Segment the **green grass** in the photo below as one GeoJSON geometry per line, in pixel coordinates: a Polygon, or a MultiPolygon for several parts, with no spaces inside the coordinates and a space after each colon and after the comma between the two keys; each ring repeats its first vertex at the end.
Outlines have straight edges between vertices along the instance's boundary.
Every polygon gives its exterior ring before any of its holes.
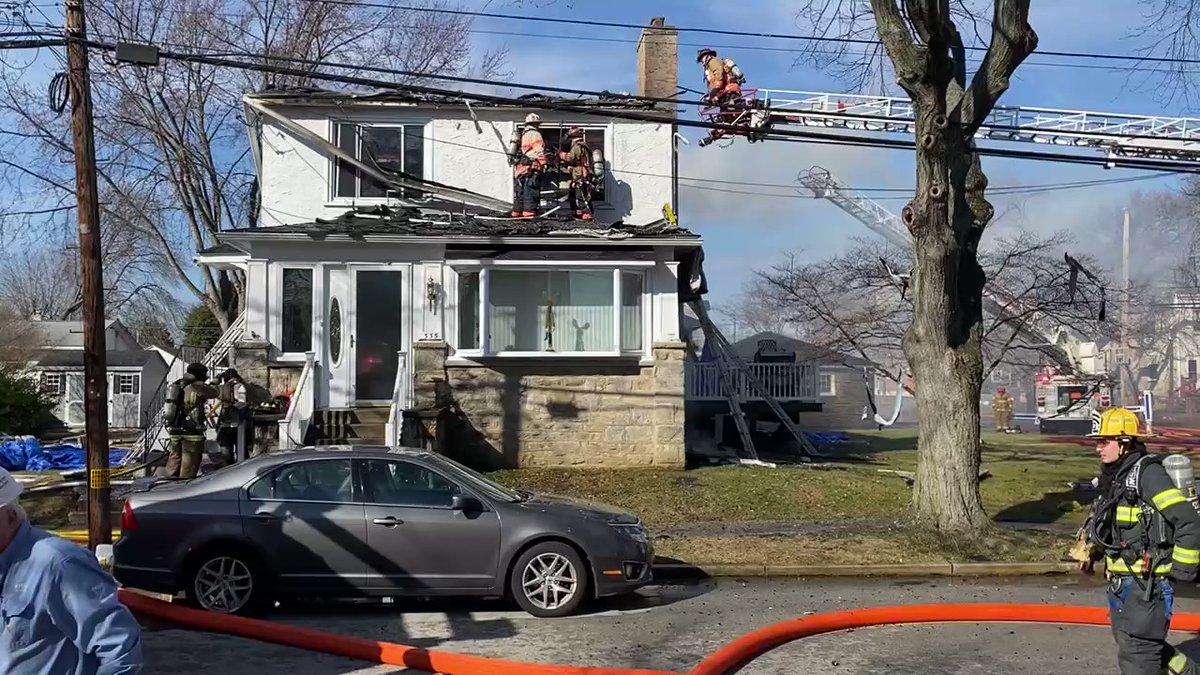
{"type": "MultiPolygon", "coordinates": [[[[883,473],[879,469],[914,471],[916,467],[915,431],[889,431],[853,434],[856,440],[865,442],[837,455],[851,463],[834,469],[737,467],[728,466],[679,471],[652,469],[608,470],[532,469],[494,473],[493,477],[503,483],[537,492],[570,496],[609,503],[638,513],[651,526],[660,528],[698,521],[765,520],[841,521],[846,520],[893,520],[905,516],[911,491],[900,477],[883,473]]],[[[1066,483],[1095,475],[1099,467],[1092,451],[1082,447],[1048,443],[1034,435],[986,434],[982,465],[992,474],[980,487],[986,510],[998,520],[1073,524],[1082,521],[1083,507],[1075,505],[1066,483]]]]}

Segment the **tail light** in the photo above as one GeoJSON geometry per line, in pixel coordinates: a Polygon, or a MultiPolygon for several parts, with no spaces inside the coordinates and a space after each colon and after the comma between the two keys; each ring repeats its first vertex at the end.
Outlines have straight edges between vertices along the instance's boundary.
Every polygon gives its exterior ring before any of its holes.
{"type": "Polygon", "coordinates": [[[122,533],[137,531],[140,527],[134,513],[129,501],[126,501],[123,507],[121,521],[121,525],[122,533]]]}

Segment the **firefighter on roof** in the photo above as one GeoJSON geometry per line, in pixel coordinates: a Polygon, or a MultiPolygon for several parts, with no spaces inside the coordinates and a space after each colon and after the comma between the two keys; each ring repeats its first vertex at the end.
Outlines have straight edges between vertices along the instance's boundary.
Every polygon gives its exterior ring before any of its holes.
{"type": "Polygon", "coordinates": [[[1164,468],[1161,457],[1149,454],[1138,436],[1138,418],[1126,408],[1112,408],[1092,413],[1092,438],[1103,466],[1099,482],[1100,492],[1082,533],[1086,537],[1072,554],[1087,571],[1098,558],[1105,557],[1110,614],[1121,675],[1200,675],[1197,665],[1166,642],[1173,607],[1174,591],[1172,580],[1187,582],[1195,580],[1200,559],[1200,515],[1164,468]]]}
{"type": "Polygon", "coordinates": [[[512,211],[512,217],[532,218],[537,216],[541,195],[541,178],[547,162],[544,139],[539,129],[541,121],[538,113],[529,113],[525,119],[525,127],[519,138],[519,146],[515,151],[514,174],[514,203],[512,211]]]}
{"type": "Polygon", "coordinates": [[[587,145],[583,129],[575,126],[568,130],[558,154],[564,169],[560,178],[566,185],[560,184],[560,189],[564,188],[567,194],[572,215],[580,220],[589,221],[593,219],[591,204],[591,195],[593,187],[593,178],[591,169],[592,153],[587,145]]]}

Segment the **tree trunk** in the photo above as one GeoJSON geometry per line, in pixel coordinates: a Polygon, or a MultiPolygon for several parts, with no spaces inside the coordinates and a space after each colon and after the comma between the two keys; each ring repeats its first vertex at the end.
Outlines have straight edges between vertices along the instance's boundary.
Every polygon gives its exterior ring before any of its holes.
{"type": "Polygon", "coordinates": [[[904,210],[904,219],[914,237],[912,289],[915,316],[904,338],[905,355],[913,370],[918,408],[918,469],[913,498],[916,520],[944,532],[974,533],[986,529],[989,521],[983,509],[979,492],[980,440],[980,395],[983,375],[982,344],[983,331],[981,297],[985,276],[977,258],[978,241],[992,209],[982,196],[986,181],[971,139],[965,137],[960,126],[947,124],[944,96],[930,96],[914,103],[917,137],[917,196],[904,210]]]}

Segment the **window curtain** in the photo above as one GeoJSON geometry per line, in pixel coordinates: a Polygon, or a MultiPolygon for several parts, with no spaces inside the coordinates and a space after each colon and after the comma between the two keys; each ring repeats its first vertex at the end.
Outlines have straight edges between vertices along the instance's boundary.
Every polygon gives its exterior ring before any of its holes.
{"type": "Polygon", "coordinates": [[[615,352],[613,323],[615,319],[613,273],[607,270],[553,271],[528,271],[492,270],[491,275],[489,313],[491,333],[491,350],[502,351],[615,352]]]}

